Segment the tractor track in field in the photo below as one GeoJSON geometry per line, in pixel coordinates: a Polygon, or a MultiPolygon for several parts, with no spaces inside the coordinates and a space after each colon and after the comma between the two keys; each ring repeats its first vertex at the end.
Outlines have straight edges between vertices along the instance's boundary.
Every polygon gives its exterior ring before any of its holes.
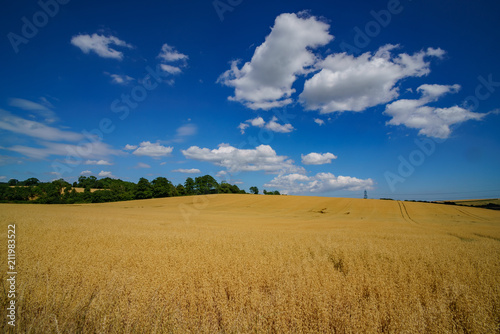
{"type": "Polygon", "coordinates": [[[455,209],[464,215],[473,218],[477,220],[484,221],[489,221],[488,219],[484,218],[468,212],[462,209],[458,208],[455,209]]]}
{"type": "Polygon", "coordinates": [[[417,222],[412,219],[408,213],[407,209],[403,202],[402,201],[398,201],[399,206],[401,215],[403,219],[409,223],[418,224],[417,222]]]}

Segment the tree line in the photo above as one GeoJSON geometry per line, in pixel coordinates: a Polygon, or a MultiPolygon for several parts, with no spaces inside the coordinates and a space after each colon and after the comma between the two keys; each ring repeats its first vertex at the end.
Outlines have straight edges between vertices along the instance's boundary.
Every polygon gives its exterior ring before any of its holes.
{"type": "MultiPolygon", "coordinates": [[[[235,194],[240,193],[246,195],[246,191],[224,181],[219,184],[210,174],[194,178],[188,177],[184,183],[175,185],[165,177],[158,177],[151,181],[145,178],[141,178],[135,183],[107,177],[98,180],[95,176],[80,176],[77,181],[72,184],[62,179],[55,180],[51,182],[41,182],[36,178],[32,178],[22,181],[12,179],[5,183],[0,183],[0,202],[56,204],[97,203],[166,197],[196,195],[226,193],[235,194]],[[79,192],[74,188],[84,188],[83,192],[79,192]]],[[[251,193],[258,193],[257,187],[251,187],[251,193]]],[[[263,191],[267,194],[279,194],[279,192],[271,192],[263,191]]]]}

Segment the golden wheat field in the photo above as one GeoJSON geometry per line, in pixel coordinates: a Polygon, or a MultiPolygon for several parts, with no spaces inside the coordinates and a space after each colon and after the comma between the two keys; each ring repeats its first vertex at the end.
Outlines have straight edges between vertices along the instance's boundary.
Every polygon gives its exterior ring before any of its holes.
{"type": "Polygon", "coordinates": [[[61,205],[0,205],[2,258],[6,265],[7,224],[16,224],[17,284],[16,290],[17,316],[15,329],[7,324],[6,270],[2,270],[1,332],[36,333],[500,333],[500,212],[485,209],[410,202],[312,197],[241,195],[208,195],[101,204],[61,205]]]}

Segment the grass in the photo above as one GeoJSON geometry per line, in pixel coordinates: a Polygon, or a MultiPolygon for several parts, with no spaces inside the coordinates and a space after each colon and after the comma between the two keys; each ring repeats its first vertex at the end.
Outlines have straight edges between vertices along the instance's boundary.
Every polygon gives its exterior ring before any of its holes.
{"type": "MultiPolygon", "coordinates": [[[[403,211],[397,201],[360,200],[286,196],[211,195],[202,198],[190,197],[85,205],[0,205],[1,244],[5,246],[7,224],[16,223],[18,257],[17,333],[27,333],[297,333],[499,333],[500,326],[500,212],[480,209],[420,203],[404,203],[403,211]]],[[[7,297],[2,293],[0,315],[5,319],[7,297]]],[[[0,331],[13,332],[3,320],[0,331]]]]}

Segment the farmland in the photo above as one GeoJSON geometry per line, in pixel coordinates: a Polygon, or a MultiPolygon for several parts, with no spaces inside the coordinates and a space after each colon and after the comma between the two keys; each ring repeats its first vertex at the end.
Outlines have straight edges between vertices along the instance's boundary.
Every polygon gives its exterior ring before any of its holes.
{"type": "MultiPolygon", "coordinates": [[[[351,333],[405,332],[410,333],[494,333],[500,331],[500,212],[478,208],[425,203],[337,198],[225,194],[217,195],[178,197],[113,203],[66,205],[0,204],[1,244],[7,245],[7,224],[15,224],[18,255],[16,332],[161,333],[240,333],[322,332],[351,333]]],[[[4,292],[1,301],[1,317],[6,320],[7,297],[4,292]]],[[[15,331],[4,320],[0,325],[1,332],[15,331]]],[[[2,247],[2,259],[6,259],[6,247],[2,247]]],[[[6,282],[6,270],[2,270],[2,282],[6,282]]]]}

